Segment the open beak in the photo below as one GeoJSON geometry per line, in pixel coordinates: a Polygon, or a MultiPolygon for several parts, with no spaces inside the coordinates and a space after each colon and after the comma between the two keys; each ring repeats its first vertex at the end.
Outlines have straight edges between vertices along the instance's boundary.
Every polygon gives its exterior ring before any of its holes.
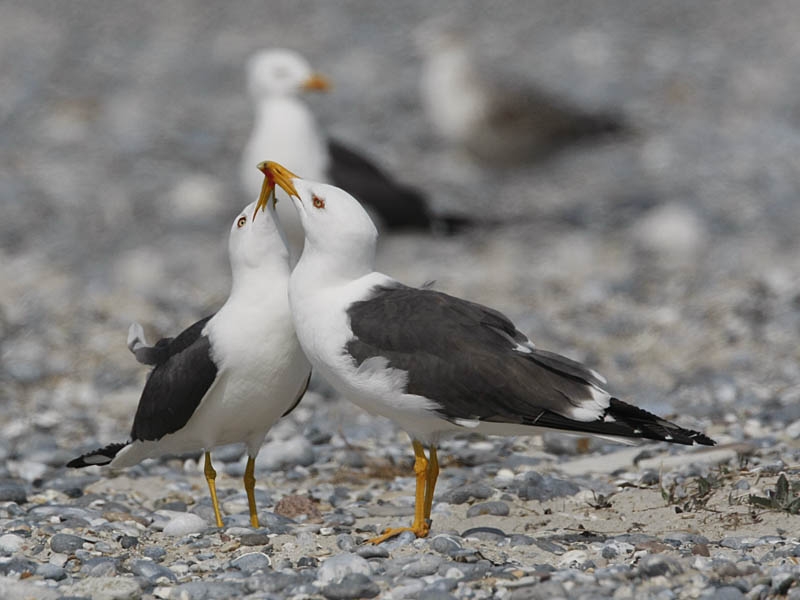
{"type": "Polygon", "coordinates": [[[253,216],[254,221],[259,210],[266,210],[271,196],[273,200],[273,206],[277,204],[277,199],[275,195],[275,181],[271,174],[267,170],[260,168],[267,163],[259,163],[258,168],[264,172],[265,176],[260,193],[253,216]]]}
{"type": "Polygon", "coordinates": [[[320,74],[314,73],[302,83],[302,89],[310,91],[327,91],[331,86],[330,82],[325,77],[320,74]]]}
{"type": "MultiPolygon", "coordinates": [[[[293,183],[293,179],[299,179],[299,177],[278,163],[271,161],[264,161],[258,165],[258,169],[262,171],[265,175],[265,181],[270,181],[271,189],[274,191],[276,184],[282,188],[285,192],[291,196],[300,197],[293,183]]],[[[261,199],[259,199],[259,207],[261,204],[261,199]]]]}

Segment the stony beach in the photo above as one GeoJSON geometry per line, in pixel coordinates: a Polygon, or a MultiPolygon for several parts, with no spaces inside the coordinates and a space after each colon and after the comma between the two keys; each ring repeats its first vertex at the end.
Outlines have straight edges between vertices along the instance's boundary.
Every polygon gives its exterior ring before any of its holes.
{"type": "Polygon", "coordinates": [[[490,8],[479,2],[165,2],[156,4],[11,0],[0,8],[0,598],[201,599],[692,598],[800,598],[800,44],[800,7],[790,0],[644,3],[637,0],[506,2],[490,8]],[[584,362],[607,377],[613,394],[717,439],[715,448],[642,444],[631,446],[556,434],[525,438],[458,437],[443,443],[431,536],[417,540],[405,535],[376,547],[363,542],[384,527],[409,524],[413,508],[413,456],[407,434],[351,405],[318,379],[297,409],[271,431],[255,466],[261,529],[251,529],[243,487],[243,447],[225,447],[214,453],[225,528],[216,529],[199,454],[148,461],[124,471],[66,469],[65,462],[85,451],[126,438],[146,374],[125,346],[128,325],[140,321],[151,339],[174,334],[217,309],[228,293],[227,234],[230,220],[248,203],[238,184],[238,163],[252,120],[241,67],[249,53],[267,45],[300,49],[336,86],[327,96],[308,98],[328,131],[366,152],[398,177],[426,191],[436,211],[462,213],[486,224],[457,235],[410,233],[382,235],[378,268],[412,285],[435,280],[438,289],[500,309],[540,346],[584,362]],[[419,107],[413,29],[429,16],[454,11],[475,27],[475,42],[487,59],[588,107],[618,109],[636,129],[628,136],[561,152],[543,163],[499,170],[474,163],[434,137],[419,107]]]}

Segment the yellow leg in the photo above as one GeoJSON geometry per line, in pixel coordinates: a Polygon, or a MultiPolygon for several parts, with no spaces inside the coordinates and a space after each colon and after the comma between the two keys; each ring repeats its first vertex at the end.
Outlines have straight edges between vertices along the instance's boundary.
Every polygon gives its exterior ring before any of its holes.
{"type": "Polygon", "coordinates": [[[423,445],[415,439],[412,443],[415,455],[415,460],[414,469],[416,477],[415,510],[414,520],[411,527],[389,528],[381,535],[367,541],[373,544],[378,544],[391,538],[396,536],[405,531],[413,531],[417,537],[424,537],[428,535],[430,528],[425,516],[426,490],[428,486],[429,470],[429,462],[425,455],[423,445]]]}
{"type": "Polygon", "coordinates": [[[439,467],[437,451],[435,445],[431,445],[429,453],[429,460],[426,483],[425,494],[425,498],[424,517],[429,527],[431,523],[431,513],[435,486],[439,475],[439,467]]]}
{"type": "Polygon", "coordinates": [[[221,515],[215,486],[216,472],[212,465],[210,452],[205,452],[205,461],[204,472],[208,485],[215,515],[217,528],[221,528],[224,526],[221,515]]]}
{"type": "Polygon", "coordinates": [[[254,471],[255,459],[252,457],[248,457],[248,459],[244,475],[244,486],[246,491],[250,514],[251,525],[255,528],[259,528],[259,523],[257,513],[256,503],[254,494],[255,482],[254,471]]]}

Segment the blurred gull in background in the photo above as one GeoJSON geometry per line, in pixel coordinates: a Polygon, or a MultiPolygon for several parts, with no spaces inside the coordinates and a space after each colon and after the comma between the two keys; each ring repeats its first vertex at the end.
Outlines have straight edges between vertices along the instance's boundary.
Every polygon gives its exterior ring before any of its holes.
{"type": "Polygon", "coordinates": [[[568,144],[592,137],[623,132],[626,128],[622,118],[615,114],[590,111],[501,69],[496,65],[486,69],[470,49],[467,34],[455,23],[433,19],[421,24],[416,33],[416,41],[423,59],[420,87],[421,100],[429,120],[436,132],[447,142],[460,148],[479,160],[496,164],[512,164],[544,158],[568,144]]]}
{"type": "MultiPolygon", "coordinates": [[[[456,216],[435,216],[430,213],[426,200],[418,191],[396,182],[368,159],[325,135],[308,106],[298,97],[301,92],[309,90],[326,90],[329,83],[321,76],[314,73],[307,60],[296,52],[286,49],[266,49],[253,54],[247,62],[248,89],[255,105],[255,120],[252,133],[244,151],[241,166],[241,178],[248,195],[257,194],[263,177],[255,166],[263,160],[277,161],[308,179],[330,182],[347,190],[358,198],[378,219],[382,226],[391,229],[412,228],[451,231],[467,223],[467,219],[456,216]]],[[[288,198],[278,204],[278,214],[288,238],[293,264],[297,259],[304,242],[298,218],[288,198]]]]}

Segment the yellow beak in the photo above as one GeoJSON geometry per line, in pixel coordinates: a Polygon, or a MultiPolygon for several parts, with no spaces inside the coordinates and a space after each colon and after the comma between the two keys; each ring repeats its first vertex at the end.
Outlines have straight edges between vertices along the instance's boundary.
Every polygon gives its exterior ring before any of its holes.
{"type": "MultiPolygon", "coordinates": [[[[277,203],[277,199],[274,194],[275,186],[274,180],[270,175],[265,172],[265,176],[260,193],[253,216],[254,221],[259,209],[266,210],[271,196],[273,199],[273,206],[277,203]]],[[[265,163],[260,163],[259,167],[265,163]]]]}
{"type": "Polygon", "coordinates": [[[266,207],[271,193],[274,197],[275,184],[279,186],[291,196],[295,196],[300,197],[292,181],[298,177],[286,168],[276,162],[270,161],[265,161],[258,164],[257,168],[264,173],[265,178],[261,193],[256,208],[256,212],[261,208],[266,207]]]}
{"type": "Polygon", "coordinates": [[[327,91],[331,86],[330,82],[325,77],[320,74],[314,73],[307,80],[303,82],[302,87],[304,90],[313,91],[327,91]]]}

